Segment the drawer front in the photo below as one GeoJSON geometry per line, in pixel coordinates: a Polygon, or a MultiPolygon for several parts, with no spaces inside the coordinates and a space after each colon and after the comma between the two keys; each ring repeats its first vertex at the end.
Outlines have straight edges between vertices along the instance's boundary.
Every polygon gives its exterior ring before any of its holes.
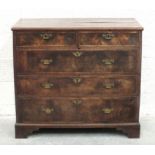
{"type": "Polygon", "coordinates": [[[82,46],[89,45],[94,46],[92,45],[103,46],[120,45],[137,45],[138,43],[138,33],[136,32],[127,32],[111,31],[96,32],[92,32],[93,31],[89,32],[81,32],[79,35],[79,44],[82,46]]]}
{"type": "Polygon", "coordinates": [[[16,62],[17,64],[17,72],[20,73],[31,73],[52,72],[80,72],[99,73],[128,73],[132,74],[136,73],[137,69],[137,51],[84,51],[33,51],[17,51],[17,57],[18,61],[16,62]]]}
{"type": "Polygon", "coordinates": [[[18,104],[19,110],[17,119],[18,123],[111,123],[132,122],[137,121],[138,116],[137,99],[137,98],[132,97],[134,98],[129,97],[131,98],[113,98],[109,99],[95,98],[69,98],[41,99],[24,99],[18,98],[17,102],[18,104]]]}
{"type": "Polygon", "coordinates": [[[17,32],[16,39],[16,45],[19,46],[50,46],[55,46],[53,47],[60,46],[75,46],[76,44],[76,33],[74,32],[57,32],[45,31],[43,32],[38,31],[34,32],[17,32]]]}
{"type": "Polygon", "coordinates": [[[19,76],[17,79],[17,94],[20,95],[29,95],[49,97],[54,96],[52,97],[61,96],[101,96],[99,95],[106,96],[124,96],[137,95],[137,88],[138,88],[136,76],[130,76],[110,77],[96,76],[92,77],[88,76],[84,76],[74,77],[76,76],[59,77],[39,76],[41,77],[35,76],[19,76]]]}

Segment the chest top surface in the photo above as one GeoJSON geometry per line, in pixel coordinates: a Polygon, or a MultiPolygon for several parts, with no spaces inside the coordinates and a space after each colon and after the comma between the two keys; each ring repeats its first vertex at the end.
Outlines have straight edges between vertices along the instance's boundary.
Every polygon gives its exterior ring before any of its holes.
{"type": "Polygon", "coordinates": [[[44,30],[42,29],[51,30],[60,30],[58,29],[67,30],[90,30],[88,29],[95,30],[136,30],[143,30],[143,27],[133,18],[59,18],[47,19],[43,18],[45,19],[20,19],[12,28],[12,30],[44,30]]]}

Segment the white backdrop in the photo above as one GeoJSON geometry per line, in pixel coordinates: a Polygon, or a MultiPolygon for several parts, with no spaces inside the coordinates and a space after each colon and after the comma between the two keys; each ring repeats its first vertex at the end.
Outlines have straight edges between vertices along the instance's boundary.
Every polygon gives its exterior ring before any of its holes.
{"type": "Polygon", "coordinates": [[[128,1],[122,0],[67,0],[39,0],[41,1],[35,0],[1,0],[0,3],[0,116],[4,116],[9,115],[14,116],[15,112],[14,101],[13,74],[12,57],[12,36],[11,27],[18,19],[23,18],[46,18],[81,17],[99,17],[103,18],[110,17],[114,18],[127,17],[133,17],[137,19],[141,24],[144,28],[143,39],[143,47],[142,80],[141,103],[141,118],[146,117],[155,117],[154,93],[155,91],[155,68],[154,70],[155,62],[155,42],[154,44],[155,36],[155,10],[154,6],[153,1],[132,0],[128,1]]]}

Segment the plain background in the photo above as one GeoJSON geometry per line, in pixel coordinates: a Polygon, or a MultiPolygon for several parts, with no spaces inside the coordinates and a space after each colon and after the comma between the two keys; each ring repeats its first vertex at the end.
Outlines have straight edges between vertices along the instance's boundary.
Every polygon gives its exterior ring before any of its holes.
{"type": "MultiPolygon", "coordinates": [[[[61,18],[66,17],[73,18],[80,17],[85,18],[89,17],[98,18],[106,18],[110,17],[115,18],[136,18],[144,28],[143,37],[143,45],[142,68],[142,74],[141,97],[141,101],[140,120],[144,120],[146,119],[151,120],[155,120],[154,92],[155,92],[155,50],[155,10],[153,0],[144,1],[140,0],[131,0],[127,1],[123,0],[67,0],[45,0],[41,1],[35,0],[1,0],[0,3],[0,118],[5,118],[15,117],[15,111],[13,79],[12,49],[12,36],[11,27],[21,18],[61,18]]],[[[155,138],[154,143],[155,145],[155,138]]],[[[1,123],[0,126],[1,129],[1,123]]]]}

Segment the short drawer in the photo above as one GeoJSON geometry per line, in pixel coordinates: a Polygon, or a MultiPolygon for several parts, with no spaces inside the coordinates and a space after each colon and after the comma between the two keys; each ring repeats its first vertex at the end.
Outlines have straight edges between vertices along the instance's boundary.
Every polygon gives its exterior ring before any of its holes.
{"type": "Polygon", "coordinates": [[[17,51],[17,53],[16,53],[18,61],[16,61],[17,67],[17,73],[29,73],[29,74],[34,73],[49,72],[47,73],[54,72],[79,72],[100,73],[126,73],[135,74],[138,70],[137,66],[138,62],[137,54],[138,52],[134,50],[132,51],[122,51],[118,50],[120,51],[17,51]]]}
{"type": "Polygon", "coordinates": [[[120,45],[138,45],[138,32],[134,31],[127,32],[119,31],[109,31],[95,32],[91,31],[89,32],[80,32],[79,35],[79,43],[81,47],[86,46],[103,46],[120,45]]]}
{"type": "Polygon", "coordinates": [[[63,32],[43,31],[25,31],[23,32],[16,32],[16,46],[29,46],[36,47],[45,46],[51,46],[55,47],[60,46],[60,47],[65,46],[75,46],[76,44],[76,33],[74,32],[63,32]]]}
{"type": "Polygon", "coordinates": [[[110,76],[112,77],[104,76],[60,76],[39,76],[35,75],[37,76],[19,76],[18,75],[16,84],[17,86],[17,94],[20,95],[31,95],[36,96],[49,97],[54,96],[52,97],[58,96],[56,97],[63,96],[101,96],[99,95],[106,96],[124,96],[137,95],[138,84],[137,83],[137,77],[135,76],[122,76],[116,77],[110,76]]]}
{"type": "Polygon", "coordinates": [[[18,98],[17,101],[17,110],[18,112],[17,121],[19,123],[64,123],[118,123],[133,122],[137,121],[138,117],[138,111],[137,98],[133,97],[128,97],[130,98],[112,98],[108,99],[100,98],[56,98],[50,99],[22,98],[18,98]]]}

